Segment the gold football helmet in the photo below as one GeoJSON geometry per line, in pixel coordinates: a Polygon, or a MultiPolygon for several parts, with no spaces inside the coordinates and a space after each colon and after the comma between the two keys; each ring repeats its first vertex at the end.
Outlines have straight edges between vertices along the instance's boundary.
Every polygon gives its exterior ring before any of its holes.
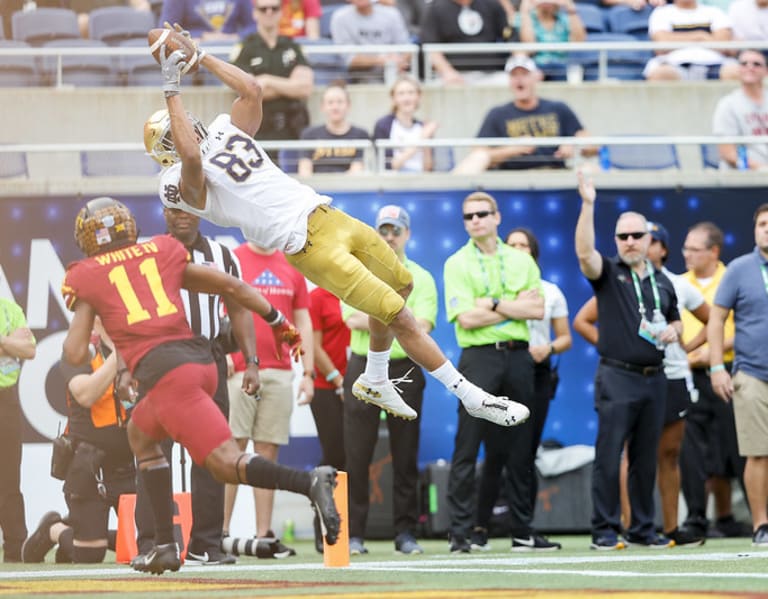
{"type": "MultiPolygon", "coordinates": [[[[144,143],[147,153],[164,168],[170,166],[178,161],[179,157],[172,139],[171,122],[168,110],[164,109],[154,112],[144,124],[144,143]]],[[[208,133],[204,124],[195,116],[191,112],[186,113],[200,142],[206,140],[208,133]]]]}
{"type": "Polygon", "coordinates": [[[138,237],[138,231],[134,217],[130,211],[124,204],[113,198],[104,196],[90,200],[80,211],[77,216],[75,226],[75,239],[78,246],[87,257],[99,254],[135,243],[138,237]]]}

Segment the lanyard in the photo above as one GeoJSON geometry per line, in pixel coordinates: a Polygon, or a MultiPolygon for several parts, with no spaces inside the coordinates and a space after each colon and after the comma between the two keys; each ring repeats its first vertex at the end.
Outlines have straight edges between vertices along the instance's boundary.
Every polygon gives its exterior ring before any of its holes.
{"type": "MultiPolygon", "coordinates": [[[[492,295],[490,287],[490,278],[484,263],[484,255],[477,246],[478,245],[473,244],[479,264],[483,277],[486,289],[486,296],[490,297],[492,295]]],[[[506,279],[505,274],[503,257],[501,255],[501,245],[504,243],[499,239],[497,239],[496,257],[498,262],[500,275],[501,287],[500,297],[504,295],[506,279]]]]}
{"type": "MultiPolygon", "coordinates": [[[[655,270],[651,263],[646,259],[646,268],[648,269],[650,278],[654,302],[654,312],[661,313],[660,297],[655,277],[655,270]]],[[[646,313],[645,306],[643,301],[639,278],[633,269],[630,268],[634,287],[638,303],[638,309],[642,318],[646,318],[646,313]]],[[[768,278],[768,275],[764,272],[764,279],[768,278]]],[[[768,281],[766,285],[768,288],[768,281]]]]}
{"type": "Polygon", "coordinates": [[[766,267],[765,263],[760,263],[761,272],[766,292],[767,294],[768,292],[768,270],[766,267]]]}

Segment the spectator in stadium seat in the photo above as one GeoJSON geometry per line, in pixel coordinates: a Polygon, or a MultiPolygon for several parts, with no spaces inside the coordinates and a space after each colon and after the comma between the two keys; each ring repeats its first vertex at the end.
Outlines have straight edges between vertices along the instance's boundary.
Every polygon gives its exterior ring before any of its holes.
{"type": "MultiPolygon", "coordinates": [[[[766,76],[766,56],[760,51],[747,49],[739,53],[739,71],[740,87],[719,100],[713,118],[713,134],[718,135],[761,135],[768,136],[768,97],[763,88],[763,82],[766,76]]],[[[746,145],[746,165],[740,165],[739,149],[736,144],[718,144],[722,167],[730,168],[764,169],[768,166],[768,137],[765,143],[746,145]]]]}
{"type": "MultiPolygon", "coordinates": [[[[306,103],[314,87],[314,74],[298,43],[288,37],[279,35],[278,30],[281,14],[280,0],[253,0],[253,14],[259,29],[244,39],[233,63],[243,70],[255,76],[263,91],[263,119],[256,137],[261,140],[298,140],[301,132],[309,123],[309,114],[306,103]]],[[[277,162],[277,150],[268,150],[272,161],[277,162]]]]}
{"type": "MultiPolygon", "coordinates": [[[[334,43],[365,46],[376,45],[405,44],[410,42],[410,36],[402,15],[398,9],[369,0],[349,0],[350,5],[337,9],[331,18],[331,33],[334,43]]],[[[386,52],[379,54],[355,54],[346,56],[347,65],[353,80],[363,82],[380,81],[389,76],[389,68],[396,74],[407,71],[410,65],[409,54],[386,52]]]]}
{"type": "MultiPolygon", "coordinates": [[[[323,94],[320,107],[325,117],[325,123],[321,125],[311,126],[301,132],[301,140],[330,140],[369,139],[369,134],[363,129],[350,124],[348,117],[350,98],[344,82],[334,82],[326,88],[323,94]]],[[[339,146],[332,148],[317,148],[303,151],[298,163],[298,175],[309,176],[315,173],[358,173],[364,170],[363,149],[339,146]]]]}
{"type": "Polygon", "coordinates": [[[282,13],[279,26],[279,34],[287,37],[298,38],[304,38],[312,40],[317,40],[320,36],[320,18],[322,10],[319,0],[282,0],[282,13]]]}
{"type": "Polygon", "coordinates": [[[692,46],[670,51],[661,51],[647,62],[643,74],[647,80],[697,80],[710,78],[733,79],[738,77],[736,61],[720,52],[700,45],[710,41],[729,41],[733,37],[730,18],[718,7],[701,5],[697,0],[674,0],[674,3],[656,7],[650,16],[648,32],[650,40],[661,42],[671,41],[678,42],[690,42],[692,46]]]}
{"type": "Polygon", "coordinates": [[[768,0],[735,0],[728,6],[728,15],[732,23],[733,33],[734,39],[738,40],[759,41],[764,41],[768,40],[768,0]]]}
{"type": "Polygon", "coordinates": [[[151,12],[151,7],[148,0],[70,0],[69,7],[78,14],[78,21],[81,37],[85,39],[89,39],[89,15],[93,10],[106,7],[119,6],[126,6],[145,11],[151,12]]]}
{"type": "Polygon", "coordinates": [[[234,41],[243,37],[254,30],[256,26],[253,19],[250,0],[164,0],[161,15],[159,22],[177,23],[190,32],[194,39],[204,41],[227,40],[234,41]]]}
{"type": "MultiPolygon", "coordinates": [[[[514,97],[512,102],[492,108],[485,117],[478,134],[478,138],[499,137],[557,137],[589,135],[575,114],[565,103],[541,98],[537,95],[536,86],[538,70],[532,58],[520,55],[509,59],[505,67],[514,97]]],[[[475,174],[488,169],[514,170],[532,168],[565,168],[565,159],[572,157],[575,151],[573,146],[563,145],[559,147],[528,146],[476,147],[452,172],[459,174],[475,174]]],[[[594,155],[596,149],[586,147],[581,150],[582,155],[594,155]]]]}
{"type": "MultiPolygon", "coordinates": [[[[572,0],[522,0],[520,7],[520,42],[529,43],[580,42],[586,40],[586,30],[572,0]]],[[[565,76],[565,67],[568,56],[566,52],[542,51],[534,54],[533,58],[545,79],[556,79],[563,80],[565,76]]]]}
{"type": "MultiPolygon", "coordinates": [[[[498,0],[434,0],[427,8],[422,22],[420,38],[421,43],[491,43],[512,41],[514,31],[508,22],[507,14],[498,0]]],[[[432,66],[445,84],[463,85],[469,80],[477,78],[471,72],[499,72],[508,57],[508,53],[467,54],[432,52],[430,58],[432,66]]]]}
{"type": "MultiPolygon", "coordinates": [[[[439,124],[434,121],[422,121],[416,117],[421,97],[421,87],[418,81],[412,77],[404,75],[395,82],[390,91],[392,102],[392,111],[376,121],[373,135],[374,139],[386,139],[403,142],[432,138],[439,124]]],[[[386,150],[386,168],[403,172],[418,172],[431,171],[433,166],[432,149],[414,146],[404,146],[386,150]]]]}

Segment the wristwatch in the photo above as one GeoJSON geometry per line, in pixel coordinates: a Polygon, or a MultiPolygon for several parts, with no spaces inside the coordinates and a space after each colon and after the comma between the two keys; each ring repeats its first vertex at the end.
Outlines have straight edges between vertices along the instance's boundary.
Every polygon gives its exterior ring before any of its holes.
{"type": "Polygon", "coordinates": [[[251,364],[256,365],[254,366],[258,367],[260,363],[258,357],[254,356],[245,359],[246,365],[247,366],[251,364]]]}
{"type": "Polygon", "coordinates": [[[497,309],[500,303],[500,299],[498,298],[492,298],[492,305],[491,310],[495,312],[497,309]]]}

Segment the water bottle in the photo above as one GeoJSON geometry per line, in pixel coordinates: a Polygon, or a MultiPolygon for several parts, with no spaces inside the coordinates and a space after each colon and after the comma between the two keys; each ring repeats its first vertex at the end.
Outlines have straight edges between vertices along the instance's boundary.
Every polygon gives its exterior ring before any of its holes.
{"type": "Polygon", "coordinates": [[[293,543],[295,540],[295,527],[293,519],[286,519],[283,525],[283,541],[287,543],[293,543]]]}
{"type": "Polygon", "coordinates": [[[749,170],[749,166],[747,154],[747,150],[745,145],[737,145],[737,170],[749,170]]]}

